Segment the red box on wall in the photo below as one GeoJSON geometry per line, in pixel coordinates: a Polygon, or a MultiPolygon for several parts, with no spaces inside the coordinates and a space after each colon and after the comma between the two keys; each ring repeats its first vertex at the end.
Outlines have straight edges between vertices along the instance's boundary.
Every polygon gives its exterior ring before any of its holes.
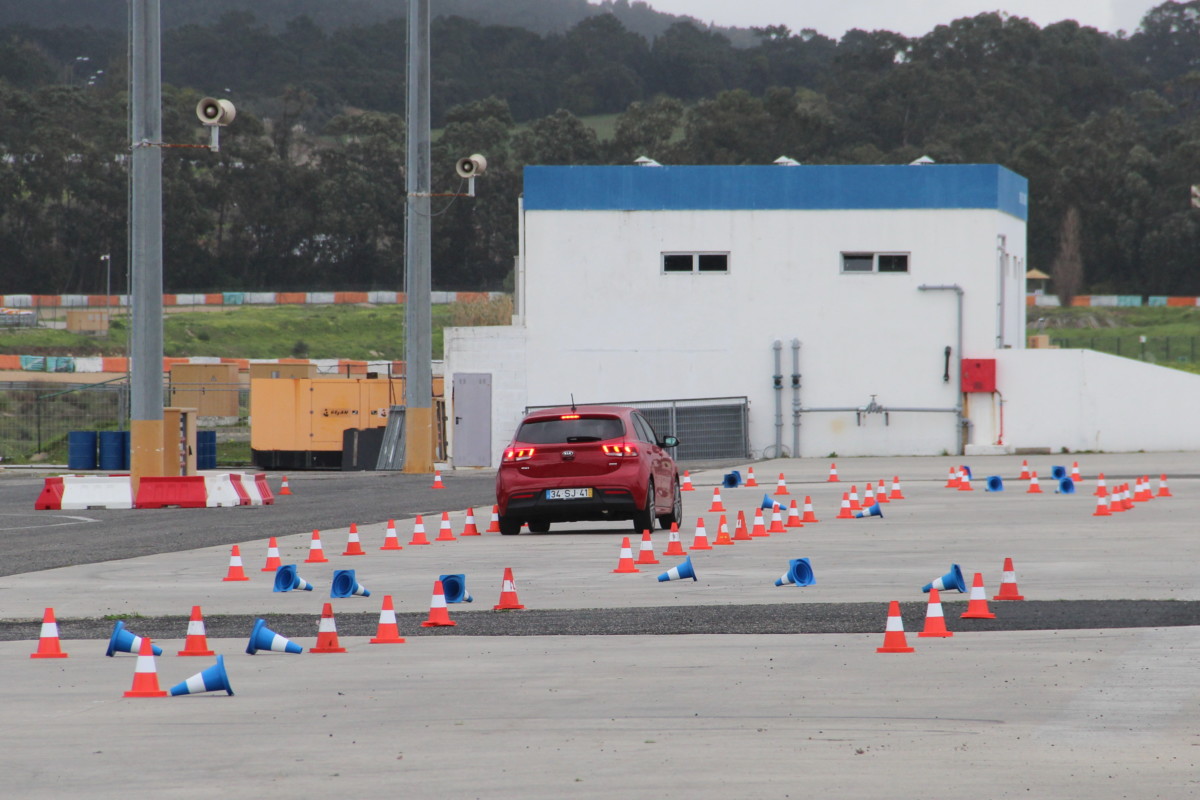
{"type": "Polygon", "coordinates": [[[961,364],[962,386],[962,392],[992,393],[996,391],[996,359],[963,359],[961,364]]]}

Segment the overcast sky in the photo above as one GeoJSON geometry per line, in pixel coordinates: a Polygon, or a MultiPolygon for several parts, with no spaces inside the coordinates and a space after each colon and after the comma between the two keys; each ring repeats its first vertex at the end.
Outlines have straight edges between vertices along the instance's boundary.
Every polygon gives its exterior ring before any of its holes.
{"type": "Polygon", "coordinates": [[[649,5],[660,11],[685,14],[720,25],[743,27],[785,24],[794,32],[810,27],[829,37],[839,39],[846,30],[857,28],[867,30],[884,29],[910,36],[920,36],[955,19],[992,11],[1001,11],[1029,19],[1042,27],[1065,18],[1112,33],[1120,29],[1133,34],[1146,11],[1162,3],[1149,0],[827,0],[821,2],[804,2],[800,0],[748,0],[741,2],[726,0],[648,0],[649,5]]]}

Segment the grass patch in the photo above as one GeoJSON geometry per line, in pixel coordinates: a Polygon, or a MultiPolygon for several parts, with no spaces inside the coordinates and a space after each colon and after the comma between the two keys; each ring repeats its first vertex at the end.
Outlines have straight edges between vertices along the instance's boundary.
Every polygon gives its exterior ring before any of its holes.
{"type": "Polygon", "coordinates": [[[1200,372],[1200,308],[1194,307],[1154,307],[1094,308],[1075,307],[1071,308],[1028,308],[1028,333],[1048,335],[1052,344],[1067,348],[1084,348],[1124,356],[1192,372],[1200,372]]]}

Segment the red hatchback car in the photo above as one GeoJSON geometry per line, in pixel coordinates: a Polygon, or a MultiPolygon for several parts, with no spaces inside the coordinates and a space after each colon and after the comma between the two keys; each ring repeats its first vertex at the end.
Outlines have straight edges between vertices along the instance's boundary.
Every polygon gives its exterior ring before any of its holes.
{"type": "Polygon", "coordinates": [[[653,530],[656,518],[664,528],[681,521],[682,500],[677,467],[668,450],[680,444],[673,435],[660,439],[643,415],[633,408],[613,406],[569,406],[536,411],[526,416],[506,449],[496,477],[496,493],[501,534],[516,535],[525,522],[534,533],[547,532],[553,522],[604,520],[632,520],[635,531],[653,530]]]}

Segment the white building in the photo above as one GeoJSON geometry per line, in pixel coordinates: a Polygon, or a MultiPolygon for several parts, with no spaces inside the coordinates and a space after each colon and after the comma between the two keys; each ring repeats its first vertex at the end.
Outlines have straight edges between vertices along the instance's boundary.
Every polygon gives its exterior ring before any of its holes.
{"type": "MultiPolygon", "coordinates": [[[[446,330],[446,373],[453,388],[451,448],[455,465],[495,465],[526,406],[578,403],[745,397],[749,457],[966,453],[1029,447],[1084,449],[1200,449],[1200,425],[1147,440],[1141,422],[1108,418],[1126,413],[1129,402],[1091,398],[1086,376],[1105,375],[1106,390],[1131,394],[1131,384],[1179,397],[1179,410],[1200,405],[1200,378],[1097,353],[1024,351],[1027,193],[1026,179],[997,165],[528,167],[525,174],[513,326],[446,330]],[[963,357],[972,391],[964,394],[963,357]]],[[[692,438],[707,434],[692,424],[692,438]]]]}

